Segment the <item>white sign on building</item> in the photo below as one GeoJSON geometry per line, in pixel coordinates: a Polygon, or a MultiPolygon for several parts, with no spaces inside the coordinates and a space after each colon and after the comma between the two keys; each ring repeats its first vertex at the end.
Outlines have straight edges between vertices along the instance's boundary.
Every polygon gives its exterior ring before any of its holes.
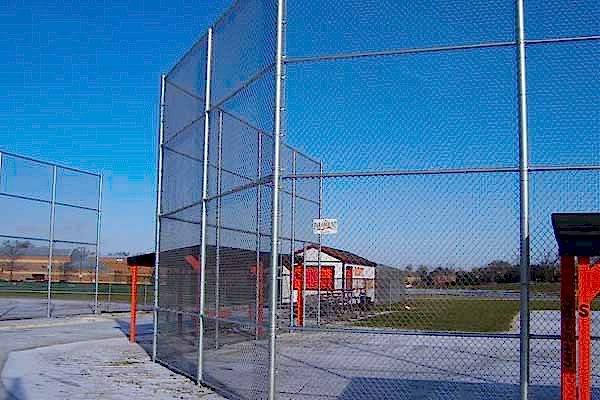
{"type": "Polygon", "coordinates": [[[312,226],[314,235],[333,234],[338,234],[338,219],[314,219],[312,226]]]}

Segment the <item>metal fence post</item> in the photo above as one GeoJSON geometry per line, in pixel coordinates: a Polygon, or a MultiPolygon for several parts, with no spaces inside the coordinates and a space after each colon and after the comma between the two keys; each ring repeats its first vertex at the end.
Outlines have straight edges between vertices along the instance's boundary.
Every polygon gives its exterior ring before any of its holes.
{"type": "Polygon", "coordinates": [[[99,281],[100,246],[101,224],[101,218],[102,196],[102,186],[103,180],[102,175],[99,176],[98,189],[97,216],[96,248],[95,267],[95,287],[94,310],[94,315],[99,313],[98,301],[99,281]]]}
{"type": "Polygon", "coordinates": [[[259,311],[259,307],[264,307],[260,297],[261,284],[264,284],[260,278],[260,274],[263,268],[261,265],[261,229],[262,199],[262,186],[260,183],[262,172],[262,132],[258,131],[257,142],[258,149],[257,160],[257,182],[259,182],[257,186],[257,197],[256,220],[256,266],[255,305],[254,315],[255,329],[255,339],[258,340],[260,335],[258,334],[263,331],[261,326],[258,325],[264,322],[259,320],[259,312],[262,313],[262,310],[259,311]]]}
{"type": "Polygon", "coordinates": [[[54,246],[54,238],[55,216],[56,191],[57,171],[57,167],[53,165],[53,172],[51,198],[50,222],[49,245],[48,273],[47,301],[47,318],[51,318],[51,297],[52,275],[53,254],[54,246]]]}
{"type": "MultiPolygon", "coordinates": [[[[290,325],[291,327],[295,326],[294,309],[294,284],[295,262],[295,220],[296,198],[296,187],[297,183],[295,177],[292,178],[291,211],[291,228],[290,233],[291,237],[290,252],[290,286],[291,284],[290,293],[290,325]]],[[[297,154],[295,150],[292,150],[292,176],[296,175],[297,169],[296,165],[297,159],[297,154]]]]}
{"type": "Polygon", "coordinates": [[[307,286],[306,288],[307,270],[307,253],[309,249],[309,246],[307,242],[304,242],[303,249],[303,253],[302,286],[301,302],[302,302],[301,314],[301,319],[302,323],[299,324],[302,328],[305,327],[306,321],[306,294],[307,286]]]}
{"type": "Polygon", "coordinates": [[[215,219],[216,225],[216,243],[215,274],[215,348],[218,349],[219,345],[219,320],[220,316],[219,312],[220,302],[220,260],[221,220],[220,222],[221,215],[222,197],[221,199],[222,187],[222,149],[223,112],[219,110],[218,117],[218,150],[217,173],[217,207],[215,219]]]}
{"type": "Polygon", "coordinates": [[[276,345],[278,282],[279,236],[279,211],[280,167],[280,147],[282,118],[281,117],[283,104],[282,103],[283,57],[283,50],[284,0],[277,1],[277,23],[276,74],[275,78],[276,84],[274,118],[274,127],[273,182],[272,205],[271,260],[271,288],[270,311],[270,348],[269,371],[269,400],[276,400],[276,385],[276,345]]]}
{"type": "Polygon", "coordinates": [[[162,191],[163,155],[164,127],[165,99],[165,93],[166,75],[162,74],[161,79],[159,114],[159,138],[157,160],[158,167],[157,178],[156,210],[155,233],[155,257],[154,280],[154,290],[153,323],[153,338],[152,359],[155,363],[157,359],[158,316],[159,302],[158,300],[159,286],[159,272],[160,234],[162,191]]]}
{"type": "MultiPolygon", "coordinates": [[[[318,238],[318,247],[319,251],[318,256],[318,291],[317,314],[317,325],[320,326],[321,308],[321,271],[322,263],[321,259],[322,251],[322,235],[323,234],[319,233],[318,238]]],[[[323,188],[323,179],[320,175],[319,180],[318,217],[320,220],[322,217],[323,188]]],[[[323,172],[323,164],[321,161],[319,164],[319,172],[321,176],[323,172]]]]}
{"type": "Polygon", "coordinates": [[[529,285],[530,243],[529,220],[529,189],[528,170],[529,166],[528,159],[528,127],[526,71],[526,60],[524,0],[517,0],[518,83],[519,101],[519,132],[520,136],[519,157],[520,185],[520,392],[521,400],[527,400],[529,383],[529,355],[530,350],[529,341],[529,285]]]}
{"type": "Polygon", "coordinates": [[[204,314],[206,266],[207,244],[208,192],[208,171],[209,165],[208,161],[209,151],[208,153],[210,124],[209,118],[210,114],[211,94],[212,50],[212,42],[213,30],[211,26],[208,31],[207,42],[206,84],[205,91],[204,139],[203,170],[203,186],[202,191],[203,195],[202,204],[202,220],[201,245],[200,288],[199,315],[198,352],[197,384],[203,381],[203,375],[204,314]]]}

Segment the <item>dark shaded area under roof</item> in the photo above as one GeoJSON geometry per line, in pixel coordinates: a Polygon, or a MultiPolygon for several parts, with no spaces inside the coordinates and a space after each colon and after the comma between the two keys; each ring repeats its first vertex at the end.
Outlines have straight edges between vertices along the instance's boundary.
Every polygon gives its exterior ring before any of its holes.
{"type": "Polygon", "coordinates": [[[151,253],[150,253],[139,255],[128,257],[127,258],[127,264],[128,266],[132,266],[136,265],[137,266],[154,267],[155,265],[155,253],[153,252],[151,253]]]}
{"type": "Polygon", "coordinates": [[[581,256],[596,256],[600,255],[600,214],[596,213],[554,213],[551,218],[556,239],[558,243],[560,255],[581,256]]]}

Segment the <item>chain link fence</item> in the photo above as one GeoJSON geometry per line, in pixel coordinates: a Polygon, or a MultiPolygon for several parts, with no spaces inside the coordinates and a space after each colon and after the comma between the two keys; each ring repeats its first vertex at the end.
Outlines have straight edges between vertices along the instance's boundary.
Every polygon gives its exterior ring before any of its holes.
{"type": "MultiPolygon", "coordinates": [[[[155,359],[236,399],[327,399],[551,399],[560,397],[560,266],[550,221],[551,212],[600,211],[599,106],[600,9],[597,2],[528,1],[470,2],[409,2],[362,0],[287,2],[237,1],[162,80],[157,286],[155,359]],[[317,234],[312,227],[315,219],[336,219],[336,234],[317,234]]],[[[600,398],[597,370],[598,350],[593,346],[593,398],[600,398]]]]}
{"type": "MultiPolygon", "coordinates": [[[[101,190],[101,176],[90,172],[54,164],[7,152],[0,152],[0,320],[47,317],[57,317],[106,311],[128,311],[129,272],[115,265],[115,260],[99,258],[99,249],[101,190]]],[[[151,305],[153,293],[146,287],[153,281],[150,275],[143,282],[146,286],[140,288],[140,293],[146,293],[146,304],[151,305]]]]}

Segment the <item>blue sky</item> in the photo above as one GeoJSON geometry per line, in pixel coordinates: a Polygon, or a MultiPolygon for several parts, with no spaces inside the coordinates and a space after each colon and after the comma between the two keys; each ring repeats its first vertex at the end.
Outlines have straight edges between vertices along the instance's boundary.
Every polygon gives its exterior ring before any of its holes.
{"type": "MultiPolygon", "coordinates": [[[[103,251],[145,251],[153,248],[157,117],[159,79],[229,5],[229,1],[145,1],[126,6],[116,1],[27,2],[11,0],[0,8],[0,23],[8,33],[0,37],[0,132],[0,148],[104,173],[103,251]]],[[[287,141],[324,162],[325,171],[518,166],[518,141],[516,52],[514,46],[291,65],[287,68],[287,141]]],[[[517,181],[513,175],[475,177],[330,180],[325,183],[325,216],[339,218],[344,235],[327,238],[329,245],[350,249],[381,262],[419,263],[427,253],[427,262],[478,263],[501,257],[515,259],[518,248],[517,181]]],[[[514,40],[514,0],[487,2],[433,0],[429,2],[400,2],[396,0],[313,0],[308,8],[302,1],[288,1],[287,49],[290,57],[338,53],[514,40]]],[[[528,45],[528,73],[531,161],[533,165],[600,164],[600,81],[598,77],[600,40],[576,43],[528,45]]],[[[557,211],[584,211],[600,209],[600,199],[593,193],[600,180],[597,173],[537,174],[532,178],[533,242],[539,253],[553,247],[548,214],[557,211]]],[[[530,39],[600,34],[600,1],[582,0],[577,5],[559,0],[531,0],[527,2],[527,32],[530,39]]],[[[242,79],[236,75],[235,48],[252,42],[254,35],[232,30],[244,40],[232,41],[227,34],[221,44],[223,85],[235,86],[242,79]]],[[[263,112],[272,103],[252,105],[263,112]]],[[[271,120],[268,113],[247,116],[271,120]]],[[[270,82],[261,90],[271,90],[270,82]]]]}
{"type": "Polygon", "coordinates": [[[19,153],[80,168],[104,172],[103,252],[152,250],[154,226],[157,111],[160,74],[167,71],[185,51],[229,5],[229,0],[194,1],[158,0],[127,2],[109,0],[45,1],[7,0],[0,5],[0,110],[0,149],[19,153]]]}

